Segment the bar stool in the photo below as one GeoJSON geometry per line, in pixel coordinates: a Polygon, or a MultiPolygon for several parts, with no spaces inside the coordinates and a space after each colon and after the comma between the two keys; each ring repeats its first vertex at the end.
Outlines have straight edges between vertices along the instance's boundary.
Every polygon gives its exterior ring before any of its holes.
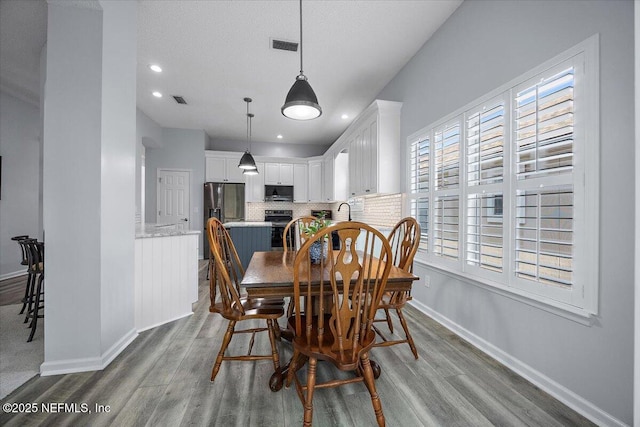
{"type": "Polygon", "coordinates": [[[31,342],[35,333],[37,326],[37,320],[44,317],[44,306],[44,242],[37,242],[34,238],[20,241],[25,246],[29,265],[29,272],[30,278],[29,294],[27,302],[27,314],[25,318],[25,324],[31,319],[29,326],[31,331],[27,342],[31,342]]]}
{"type": "MultiPolygon", "coordinates": [[[[21,265],[28,265],[27,255],[24,248],[20,245],[22,258],[21,263],[21,265]]],[[[19,242],[20,240],[29,239],[29,235],[18,235],[20,236],[15,236],[10,239],[13,241],[19,242]]]]}
{"type": "MultiPolygon", "coordinates": [[[[25,291],[22,300],[23,305],[19,313],[19,314],[23,314],[29,303],[29,300],[33,294],[35,273],[31,269],[29,264],[28,251],[29,250],[26,243],[30,241],[34,242],[37,240],[26,236],[17,236],[12,238],[12,240],[16,240],[20,247],[23,259],[20,264],[27,266],[27,274],[28,272],[27,281],[25,287],[25,291]]],[[[25,324],[27,321],[25,318],[25,324]]]]}

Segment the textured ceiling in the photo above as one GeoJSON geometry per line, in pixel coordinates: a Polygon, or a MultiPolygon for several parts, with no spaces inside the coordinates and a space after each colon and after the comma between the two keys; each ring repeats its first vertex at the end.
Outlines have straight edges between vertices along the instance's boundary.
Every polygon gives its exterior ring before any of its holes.
{"type": "MultiPolygon", "coordinates": [[[[318,0],[303,0],[303,29],[304,71],[317,95],[324,114],[320,118],[305,122],[292,121],[281,115],[280,108],[299,71],[299,53],[270,49],[270,38],[299,42],[299,7],[297,1],[222,1],[160,1],[140,0],[138,4],[138,53],[137,94],[138,108],[163,127],[204,129],[213,140],[244,140],[246,136],[245,97],[254,98],[250,108],[255,115],[252,128],[253,141],[328,145],[334,141],[457,8],[462,0],[425,1],[381,0],[358,1],[318,0]],[[164,71],[158,75],[147,68],[152,63],[158,63],[164,71]],[[170,95],[182,95],[189,105],[178,105],[170,95]],[[157,90],[165,94],[160,100],[150,94],[157,90]],[[284,139],[275,139],[279,133],[284,139]]],[[[26,96],[37,94],[39,78],[39,55],[46,36],[46,3],[42,0],[0,0],[0,75],[2,87],[22,90],[26,96]]]]}

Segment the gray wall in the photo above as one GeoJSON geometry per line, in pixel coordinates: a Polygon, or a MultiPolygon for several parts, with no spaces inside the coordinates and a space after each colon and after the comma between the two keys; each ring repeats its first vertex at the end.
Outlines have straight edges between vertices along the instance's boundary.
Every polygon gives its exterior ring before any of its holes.
{"type": "Polygon", "coordinates": [[[633,214],[634,198],[633,57],[633,1],[466,1],[376,98],[402,101],[401,149],[403,154],[407,136],[595,34],[600,33],[600,123],[601,127],[600,226],[600,288],[599,313],[591,326],[586,326],[440,273],[421,265],[416,265],[416,272],[420,277],[430,276],[431,287],[415,286],[414,298],[495,354],[500,355],[521,371],[528,371],[538,382],[545,383],[585,412],[610,424],[620,422],[631,425],[633,417],[633,274],[634,227],[633,214]]]}
{"type": "Polygon", "coordinates": [[[25,272],[25,267],[20,264],[21,258],[18,244],[9,239],[14,236],[26,234],[41,239],[40,216],[41,216],[40,187],[41,170],[40,165],[40,143],[41,129],[39,108],[4,92],[0,92],[0,156],[2,156],[2,182],[0,208],[0,279],[25,272]]]}
{"type": "MultiPolygon", "coordinates": [[[[251,147],[251,153],[258,156],[279,157],[290,157],[303,158],[323,155],[331,145],[317,145],[299,144],[277,143],[252,142],[251,147]]],[[[247,144],[246,140],[241,141],[235,140],[222,140],[210,139],[206,146],[208,150],[227,151],[243,152],[247,149],[247,144]]]]}
{"type": "MultiPolygon", "coordinates": [[[[192,170],[191,181],[191,229],[203,231],[204,227],[203,220],[203,187],[205,175],[205,153],[206,133],[202,130],[197,130],[162,128],[161,138],[163,147],[155,148],[146,147],[146,214],[145,223],[156,223],[157,175],[158,168],[181,169],[187,169],[192,170]]],[[[201,233],[200,238],[200,253],[203,247],[201,233]]]]}

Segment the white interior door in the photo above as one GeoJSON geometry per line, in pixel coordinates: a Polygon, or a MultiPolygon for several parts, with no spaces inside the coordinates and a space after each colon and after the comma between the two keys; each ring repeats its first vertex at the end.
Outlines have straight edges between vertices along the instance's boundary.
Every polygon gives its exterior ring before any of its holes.
{"type": "Polygon", "coordinates": [[[175,224],[177,228],[186,230],[190,229],[190,171],[184,171],[176,170],[158,169],[157,194],[157,224],[175,224]]]}

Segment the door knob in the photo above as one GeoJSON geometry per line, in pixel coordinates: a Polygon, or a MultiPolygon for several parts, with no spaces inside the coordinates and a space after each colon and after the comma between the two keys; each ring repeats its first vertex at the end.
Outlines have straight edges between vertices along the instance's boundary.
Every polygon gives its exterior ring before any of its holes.
{"type": "Polygon", "coordinates": [[[181,220],[187,222],[188,220],[188,218],[184,218],[181,220]]]}

